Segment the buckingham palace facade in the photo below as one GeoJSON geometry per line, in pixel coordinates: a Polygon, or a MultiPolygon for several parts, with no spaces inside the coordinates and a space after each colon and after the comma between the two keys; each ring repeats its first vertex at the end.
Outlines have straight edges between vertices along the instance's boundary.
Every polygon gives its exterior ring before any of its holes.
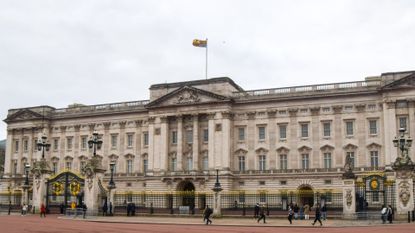
{"type": "MultiPolygon", "coordinates": [[[[148,200],[152,194],[183,192],[195,192],[196,199],[165,199],[152,201],[150,206],[171,208],[188,204],[200,209],[211,202],[210,195],[215,182],[217,169],[222,190],[222,208],[241,208],[241,204],[249,206],[261,201],[272,207],[284,209],[287,203],[312,204],[323,201],[341,209],[349,200],[357,209],[391,203],[396,208],[394,201],[399,196],[393,164],[400,155],[393,142],[395,137],[400,135],[399,129],[403,128],[405,137],[415,137],[415,71],[386,73],[366,78],[362,81],[311,85],[257,90],[245,90],[228,77],[151,85],[149,100],[93,105],[74,104],[60,109],[49,106],[39,106],[9,110],[7,118],[7,141],[6,158],[1,188],[2,198],[20,193],[24,196],[25,174],[29,174],[28,202],[31,203],[36,187],[33,170],[29,173],[25,173],[25,166],[33,168],[43,155],[48,165],[49,172],[45,183],[68,171],[80,178],[79,183],[84,186],[84,167],[93,154],[87,143],[95,131],[102,141],[102,146],[96,149],[96,155],[102,163],[101,198],[105,197],[110,176],[110,163],[114,163],[113,176],[115,184],[112,197],[115,206],[131,202],[144,207],[149,205],[148,200]],[[352,179],[353,190],[351,194],[344,191],[346,178],[352,179]],[[38,144],[42,137],[47,138],[48,150],[38,150],[38,144]],[[346,164],[353,176],[344,178],[346,164]]],[[[40,195],[50,204],[63,202],[59,196],[66,187],[56,183],[40,195]]],[[[413,206],[413,184],[411,178],[409,185],[411,195],[406,204],[413,206]]],[[[414,150],[407,150],[409,158],[414,162],[415,156],[414,150]]],[[[72,185],[69,192],[79,196],[76,185],[72,185]]]]}

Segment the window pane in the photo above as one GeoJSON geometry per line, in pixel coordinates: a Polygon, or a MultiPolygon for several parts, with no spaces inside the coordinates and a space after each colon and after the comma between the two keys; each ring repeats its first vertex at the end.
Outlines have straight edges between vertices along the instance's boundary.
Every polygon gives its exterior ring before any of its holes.
{"type": "Polygon", "coordinates": [[[149,141],[148,132],[144,132],[143,135],[143,142],[146,147],[149,143],[149,141]]]}
{"type": "Polygon", "coordinates": [[[287,135],[286,133],[287,125],[279,125],[279,131],[280,139],[286,139],[287,135]]]}
{"type": "Polygon", "coordinates": [[[203,140],[204,142],[208,142],[209,138],[208,129],[204,129],[203,132],[203,140]]]}
{"type": "Polygon", "coordinates": [[[309,167],[309,155],[307,154],[302,154],[302,169],[308,169],[309,167]]]}
{"type": "Polygon", "coordinates": [[[177,131],[172,131],[172,140],[171,138],[172,142],[171,140],[172,144],[177,144],[177,131]]]}
{"type": "Polygon", "coordinates": [[[244,156],[240,156],[239,159],[239,171],[245,171],[245,158],[244,156]]]}
{"type": "Polygon", "coordinates": [[[285,154],[281,154],[280,157],[280,169],[282,170],[286,170],[287,168],[287,155],[285,154]]]}
{"type": "Polygon", "coordinates": [[[377,121],[375,120],[370,120],[369,123],[369,130],[370,134],[375,135],[373,134],[377,134],[377,121]]]}
{"type": "Polygon", "coordinates": [[[331,124],[329,122],[325,122],[324,124],[323,122],[323,135],[324,137],[328,137],[331,136],[331,124]]]}
{"type": "Polygon", "coordinates": [[[301,137],[308,137],[308,124],[304,123],[306,124],[301,124],[301,137]]]}
{"type": "Polygon", "coordinates": [[[331,153],[324,153],[324,168],[328,169],[331,168],[331,153]]]}
{"type": "Polygon", "coordinates": [[[259,136],[259,140],[265,140],[265,127],[258,127],[259,136]]]}
{"type": "Polygon", "coordinates": [[[353,122],[349,121],[350,122],[346,122],[346,135],[351,136],[349,135],[353,135],[353,122]]]}
{"type": "Polygon", "coordinates": [[[238,128],[238,140],[241,141],[245,140],[245,128],[238,128]]]}

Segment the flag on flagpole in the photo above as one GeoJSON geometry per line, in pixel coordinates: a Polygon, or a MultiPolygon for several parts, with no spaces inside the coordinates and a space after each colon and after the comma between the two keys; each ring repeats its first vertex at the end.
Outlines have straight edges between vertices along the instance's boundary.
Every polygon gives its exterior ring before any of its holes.
{"type": "Polygon", "coordinates": [[[194,39],[192,44],[194,45],[192,46],[199,47],[205,47],[206,49],[207,45],[207,40],[204,40],[194,39]]]}

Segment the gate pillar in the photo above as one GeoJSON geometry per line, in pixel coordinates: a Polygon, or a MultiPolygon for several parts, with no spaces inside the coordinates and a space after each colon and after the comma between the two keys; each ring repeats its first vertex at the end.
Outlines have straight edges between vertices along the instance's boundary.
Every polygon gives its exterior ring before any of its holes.
{"type": "Polygon", "coordinates": [[[353,179],[344,179],[343,182],[343,214],[344,218],[350,219],[355,217],[354,216],[356,211],[356,199],[355,180],[353,179]]]}
{"type": "Polygon", "coordinates": [[[85,175],[84,196],[84,201],[87,207],[87,213],[90,215],[97,215],[100,208],[102,204],[99,202],[101,201],[100,196],[102,187],[101,183],[103,179],[105,170],[101,166],[101,161],[95,157],[90,160],[84,168],[85,175]]]}
{"type": "Polygon", "coordinates": [[[413,195],[414,195],[412,171],[410,170],[397,170],[396,173],[395,204],[396,208],[395,219],[406,219],[408,211],[410,211],[414,210],[414,200],[413,195]]]}
{"type": "Polygon", "coordinates": [[[44,204],[46,208],[47,182],[49,178],[51,173],[51,171],[45,159],[41,159],[40,161],[36,162],[33,169],[32,168],[33,178],[33,183],[32,204],[36,213],[40,213],[40,207],[43,203],[44,204]]]}

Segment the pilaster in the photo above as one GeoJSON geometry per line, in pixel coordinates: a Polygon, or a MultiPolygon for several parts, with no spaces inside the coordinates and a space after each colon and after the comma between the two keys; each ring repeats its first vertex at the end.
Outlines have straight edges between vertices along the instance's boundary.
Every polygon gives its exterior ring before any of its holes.
{"type": "Polygon", "coordinates": [[[355,187],[355,180],[353,179],[344,179],[343,182],[343,214],[344,218],[348,219],[352,219],[355,217],[356,205],[355,199],[356,200],[355,194],[356,196],[355,187]]]}
{"type": "Polygon", "coordinates": [[[183,171],[183,117],[182,115],[178,115],[176,119],[177,119],[177,156],[177,170],[179,171],[183,171]]]}
{"type": "Polygon", "coordinates": [[[193,126],[193,140],[192,147],[193,165],[193,169],[194,171],[198,171],[199,169],[199,129],[199,123],[198,114],[194,114],[193,116],[192,114],[193,126]]]}

